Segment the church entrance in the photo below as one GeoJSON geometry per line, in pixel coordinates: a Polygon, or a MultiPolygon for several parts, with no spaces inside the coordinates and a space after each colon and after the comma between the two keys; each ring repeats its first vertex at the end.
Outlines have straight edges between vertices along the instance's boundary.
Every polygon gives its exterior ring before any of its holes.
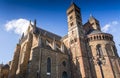
{"type": "Polygon", "coordinates": [[[64,71],[62,74],[62,78],[68,78],[67,72],[64,71]]]}

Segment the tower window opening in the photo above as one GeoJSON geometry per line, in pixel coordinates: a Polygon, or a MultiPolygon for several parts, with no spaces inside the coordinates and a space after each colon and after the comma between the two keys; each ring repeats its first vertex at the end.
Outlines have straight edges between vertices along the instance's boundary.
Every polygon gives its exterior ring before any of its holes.
{"type": "Polygon", "coordinates": [[[79,9],[76,8],[76,10],[75,8],[76,12],[80,13],[79,9]]]}
{"type": "Polygon", "coordinates": [[[73,18],[73,16],[70,16],[70,20],[74,19],[73,18]]]}
{"type": "Polygon", "coordinates": [[[74,41],[77,42],[77,38],[75,38],[74,41]]]}
{"type": "Polygon", "coordinates": [[[77,15],[77,18],[80,19],[80,17],[81,16],[77,15]]]}
{"type": "Polygon", "coordinates": [[[74,25],[73,21],[71,24],[70,22],[70,26],[73,26],[74,25]]]}
{"type": "Polygon", "coordinates": [[[73,9],[69,11],[68,14],[68,15],[72,13],[73,11],[73,9]]]}
{"type": "Polygon", "coordinates": [[[78,25],[80,25],[81,24],[78,20],[78,25]]]}
{"type": "Polygon", "coordinates": [[[75,41],[71,40],[71,44],[75,43],[73,42],[75,41]]]}
{"type": "Polygon", "coordinates": [[[74,34],[74,31],[72,31],[72,34],[74,34]]]}

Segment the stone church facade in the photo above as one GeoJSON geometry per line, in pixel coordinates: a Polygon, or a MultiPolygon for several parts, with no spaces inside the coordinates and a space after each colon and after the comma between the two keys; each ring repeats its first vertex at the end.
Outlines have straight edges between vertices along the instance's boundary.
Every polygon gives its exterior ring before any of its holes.
{"type": "Polygon", "coordinates": [[[1,64],[0,65],[0,78],[120,78],[120,59],[117,52],[116,48],[115,43],[113,40],[113,36],[111,34],[105,33],[101,31],[100,25],[98,20],[92,16],[91,15],[87,23],[83,24],[82,25],[82,21],[80,9],[74,2],[67,10],[68,28],[68,33],[66,36],[62,37],[50,32],[43,29],[37,27],[36,25],[36,21],[34,21],[34,24],[31,24],[31,21],[25,35],[23,34],[19,42],[16,46],[13,59],[10,63],[5,65],[1,64]]]}

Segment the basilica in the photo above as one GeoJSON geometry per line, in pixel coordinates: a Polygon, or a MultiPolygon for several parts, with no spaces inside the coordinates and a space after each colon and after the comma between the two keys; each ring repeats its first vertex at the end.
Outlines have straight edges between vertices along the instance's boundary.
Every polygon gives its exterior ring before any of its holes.
{"type": "Polygon", "coordinates": [[[73,2],[67,10],[67,11],[68,33],[64,36],[62,37],[46,30],[42,29],[37,26],[36,19],[32,25],[31,21],[30,21],[26,34],[23,34],[17,44],[15,49],[13,58],[9,63],[4,65],[0,63],[0,78],[120,78],[120,58],[118,55],[115,43],[113,40],[113,36],[111,34],[102,32],[101,29],[99,22],[95,17],[91,16],[89,17],[87,22],[84,24],[82,23],[81,12],[79,7],[74,3],[73,2]]]}

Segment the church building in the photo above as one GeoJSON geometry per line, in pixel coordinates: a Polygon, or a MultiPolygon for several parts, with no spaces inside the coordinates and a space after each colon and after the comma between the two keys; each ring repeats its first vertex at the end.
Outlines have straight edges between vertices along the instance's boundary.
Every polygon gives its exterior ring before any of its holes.
{"type": "Polygon", "coordinates": [[[82,24],[81,12],[79,7],[74,3],[73,2],[67,10],[67,12],[68,32],[69,33],[62,37],[53,33],[37,27],[36,21],[36,19],[32,25],[31,21],[30,21],[26,34],[23,34],[20,39],[16,46],[14,53],[13,59],[10,63],[5,65],[1,64],[0,65],[0,78],[120,78],[120,58],[118,55],[115,43],[113,40],[113,36],[111,34],[102,32],[101,29],[99,22],[95,17],[91,16],[85,24],[82,24]]]}

